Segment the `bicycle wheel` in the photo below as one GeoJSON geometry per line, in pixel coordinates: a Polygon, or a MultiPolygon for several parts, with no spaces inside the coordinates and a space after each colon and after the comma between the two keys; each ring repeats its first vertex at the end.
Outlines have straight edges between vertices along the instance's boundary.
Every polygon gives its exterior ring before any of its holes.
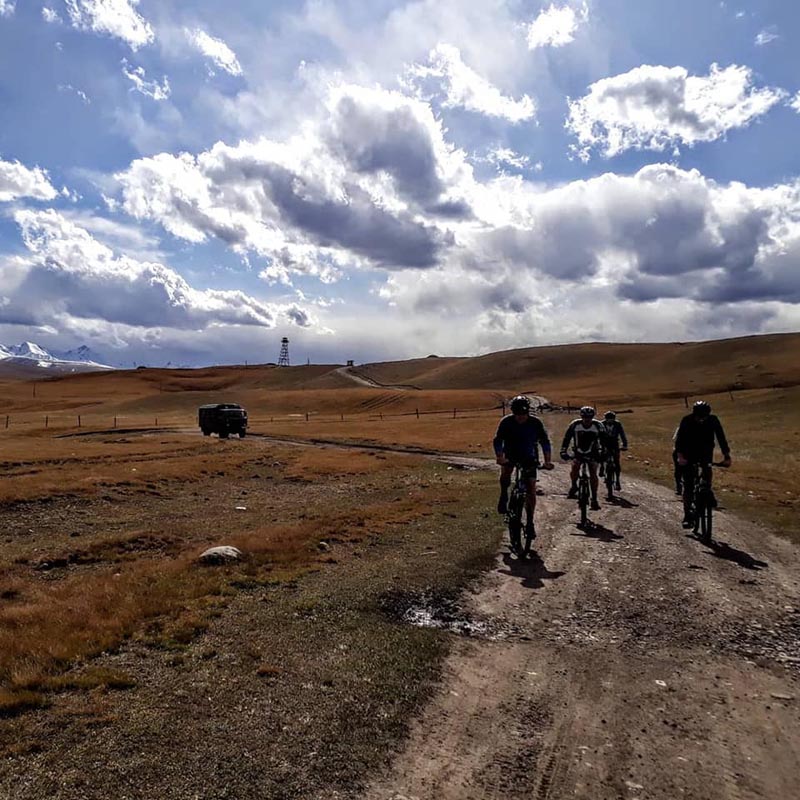
{"type": "Polygon", "coordinates": [[[711,502],[705,501],[699,514],[700,540],[707,544],[711,543],[712,537],[712,522],[713,508],[711,502]]]}
{"type": "Polygon", "coordinates": [[[518,552],[518,556],[522,560],[526,559],[530,554],[533,542],[536,536],[532,518],[529,515],[528,519],[531,524],[526,526],[524,531],[521,535],[521,539],[520,548],[518,552]]]}
{"type": "Polygon", "coordinates": [[[519,554],[522,549],[521,541],[522,519],[522,499],[516,490],[512,490],[511,496],[509,501],[507,519],[510,543],[512,552],[519,554]]]}
{"type": "Polygon", "coordinates": [[[614,483],[616,479],[616,473],[615,466],[612,461],[606,463],[605,478],[605,482],[608,500],[613,500],[614,494],[614,483]]]}
{"type": "Polygon", "coordinates": [[[582,478],[579,489],[579,495],[578,499],[581,519],[580,525],[585,526],[588,520],[589,490],[587,482],[582,478]]]}

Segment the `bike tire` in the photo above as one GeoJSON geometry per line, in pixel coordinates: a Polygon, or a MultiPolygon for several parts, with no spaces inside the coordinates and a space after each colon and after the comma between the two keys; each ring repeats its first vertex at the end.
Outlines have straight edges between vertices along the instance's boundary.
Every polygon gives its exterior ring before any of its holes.
{"type": "Polygon", "coordinates": [[[535,529],[531,526],[530,530],[527,525],[521,536],[521,546],[518,555],[521,560],[524,560],[528,558],[531,552],[534,539],[536,538],[535,529]]]}
{"type": "Polygon", "coordinates": [[[517,493],[512,491],[508,507],[507,521],[510,543],[512,552],[519,555],[522,550],[521,534],[522,530],[522,499],[517,493]]]}
{"type": "Polygon", "coordinates": [[[701,540],[708,545],[712,540],[712,530],[713,508],[711,503],[705,503],[700,515],[700,534],[701,540]]]}
{"type": "Polygon", "coordinates": [[[606,467],[605,480],[608,500],[613,500],[614,494],[614,483],[616,476],[615,471],[615,467],[609,465],[606,467]]]}
{"type": "Polygon", "coordinates": [[[588,519],[589,493],[585,485],[581,485],[579,492],[579,499],[578,497],[581,521],[580,524],[583,526],[587,525],[588,519]]]}

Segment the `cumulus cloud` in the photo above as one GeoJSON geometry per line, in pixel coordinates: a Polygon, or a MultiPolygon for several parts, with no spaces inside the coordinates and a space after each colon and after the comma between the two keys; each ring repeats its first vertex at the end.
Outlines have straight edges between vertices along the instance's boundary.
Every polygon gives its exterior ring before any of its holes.
{"type": "Polygon", "coordinates": [[[200,156],[163,154],[135,161],[126,172],[119,174],[124,209],[137,218],[156,220],[174,235],[195,243],[216,236],[241,252],[251,250],[272,260],[270,276],[277,279],[289,271],[326,274],[345,263],[378,265],[386,268],[429,267],[436,263],[439,253],[453,238],[434,223],[436,219],[460,219],[470,214],[462,198],[451,190],[461,176],[470,174],[462,155],[445,144],[441,127],[427,105],[394,92],[348,86],[333,90],[324,119],[283,143],[266,139],[230,146],[219,143],[200,156]]]}
{"type": "Polygon", "coordinates": [[[794,110],[800,113],[800,91],[790,100],[789,104],[794,110]]]}
{"type": "MultiPolygon", "coordinates": [[[[527,169],[531,167],[531,161],[528,156],[518,153],[511,148],[503,147],[497,147],[488,151],[485,160],[499,169],[510,167],[519,170],[527,169]]],[[[541,167],[538,163],[533,168],[541,167]]]]}
{"type": "Polygon", "coordinates": [[[71,25],[77,29],[111,36],[126,42],[134,51],[154,41],[154,33],[151,26],[136,10],[140,0],[65,0],[67,12],[71,25]]]}
{"type": "Polygon", "coordinates": [[[643,65],[623,74],[601,80],[591,85],[587,96],[570,102],[567,129],[579,139],[578,153],[587,160],[592,149],[597,148],[607,158],[630,149],[662,150],[682,144],[688,146],[719,139],[729,130],[746,126],[769,110],[786,95],[782,90],[768,87],[754,88],[752,71],[748,67],[733,65],[723,68],[713,63],[708,76],[690,76],[685,68],[643,65]]]}
{"type": "Polygon", "coordinates": [[[6,202],[20,198],[31,198],[37,200],[52,200],[58,193],[52,185],[46,172],[38,167],[29,168],[17,161],[10,162],[0,159],[0,202],[6,202]]]}
{"type": "Polygon", "coordinates": [[[578,27],[588,19],[588,6],[584,3],[576,8],[570,5],[557,6],[553,3],[546,9],[541,11],[537,18],[527,26],[526,31],[528,46],[531,50],[545,46],[558,47],[566,45],[573,41],[578,27]]]}
{"type": "Polygon", "coordinates": [[[190,44],[204,56],[214,63],[216,67],[234,76],[241,76],[243,72],[236,55],[230,47],[222,40],[211,36],[200,28],[190,29],[186,28],[184,32],[190,44]]]}
{"type": "Polygon", "coordinates": [[[440,89],[444,96],[443,105],[451,108],[460,107],[473,112],[506,119],[513,123],[534,118],[536,113],[535,103],[527,94],[516,100],[506,96],[495,86],[464,63],[459,49],[449,44],[439,44],[430,52],[427,64],[415,64],[408,68],[406,79],[407,84],[413,86],[420,95],[434,96],[440,89]],[[437,84],[432,92],[426,92],[425,87],[437,84]]]}
{"type": "Polygon", "coordinates": [[[15,9],[15,0],[0,0],[0,17],[10,17],[14,13],[15,9]]]}
{"type": "Polygon", "coordinates": [[[13,214],[29,254],[18,258],[14,278],[0,286],[0,292],[9,299],[0,312],[0,324],[62,325],[65,320],[87,320],[138,328],[201,330],[220,325],[272,328],[279,319],[306,327],[312,323],[312,318],[294,303],[287,306],[264,303],[240,291],[199,290],[192,287],[175,271],[161,263],[141,261],[115,252],[92,236],[88,231],[54,210],[37,211],[23,208],[13,214]]]}
{"type": "Polygon", "coordinates": [[[135,67],[129,64],[126,59],[122,61],[123,72],[133,85],[132,89],[154,100],[159,101],[168,99],[171,93],[171,89],[168,78],[165,75],[160,84],[158,80],[147,81],[144,67],[135,67]]]}

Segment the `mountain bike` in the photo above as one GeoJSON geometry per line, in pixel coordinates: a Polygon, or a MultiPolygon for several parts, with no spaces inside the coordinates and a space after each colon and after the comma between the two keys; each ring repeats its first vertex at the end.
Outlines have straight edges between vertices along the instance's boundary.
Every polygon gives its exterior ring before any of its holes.
{"type": "Polygon", "coordinates": [[[532,515],[527,503],[528,482],[523,476],[523,470],[520,464],[515,464],[512,480],[512,486],[509,498],[506,519],[508,527],[511,550],[522,560],[526,559],[530,553],[535,534],[532,515]],[[526,519],[528,524],[523,527],[522,517],[523,509],[527,511],[526,519]]]}
{"type": "Polygon", "coordinates": [[[692,473],[692,494],[689,507],[689,512],[693,521],[693,533],[705,544],[710,544],[712,540],[713,518],[713,511],[717,506],[717,501],[711,485],[712,468],[725,466],[721,463],[707,464],[706,465],[696,462],[691,465],[692,473]]]}

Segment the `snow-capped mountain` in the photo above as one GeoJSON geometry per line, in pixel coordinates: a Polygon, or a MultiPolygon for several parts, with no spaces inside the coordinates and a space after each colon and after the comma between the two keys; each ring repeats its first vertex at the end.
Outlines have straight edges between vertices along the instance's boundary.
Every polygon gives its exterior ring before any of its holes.
{"type": "Polygon", "coordinates": [[[110,366],[103,364],[100,358],[91,349],[84,345],[74,349],[63,352],[58,351],[50,352],[34,342],[27,341],[17,345],[0,345],[0,362],[6,366],[18,365],[24,367],[37,367],[43,370],[50,370],[56,372],[66,372],[113,369],[110,366]]]}

